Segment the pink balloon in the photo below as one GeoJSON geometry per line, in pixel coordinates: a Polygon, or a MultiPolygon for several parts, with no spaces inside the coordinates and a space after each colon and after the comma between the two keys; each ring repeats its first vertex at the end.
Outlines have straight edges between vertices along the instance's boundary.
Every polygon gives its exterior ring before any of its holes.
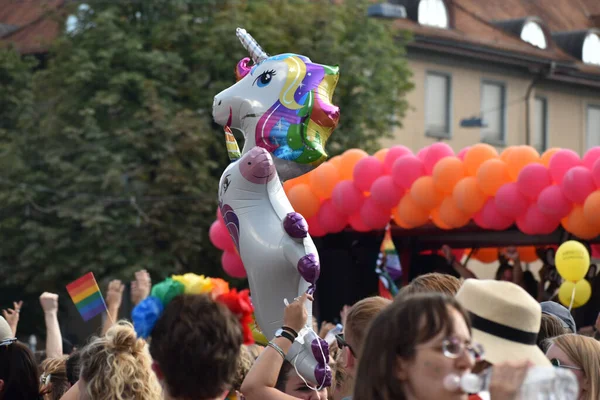
{"type": "Polygon", "coordinates": [[[384,173],[388,175],[392,173],[392,168],[396,159],[406,155],[412,155],[412,151],[408,148],[399,144],[398,146],[394,146],[389,149],[384,160],[384,173]]]}
{"type": "Polygon", "coordinates": [[[530,223],[526,218],[525,214],[523,214],[516,219],[516,224],[519,230],[524,233],[528,235],[535,235],[534,229],[533,228],[530,223]]]}
{"type": "Polygon", "coordinates": [[[579,166],[572,168],[564,175],[561,188],[565,196],[571,201],[577,204],[583,204],[588,196],[594,191],[596,190],[596,185],[593,178],[592,172],[588,169],[582,166],[579,166]]]}
{"type": "Polygon", "coordinates": [[[327,233],[320,224],[318,220],[316,215],[314,216],[306,219],[307,223],[309,227],[309,234],[313,237],[321,237],[326,235],[327,233]]]}
{"type": "Polygon", "coordinates": [[[410,189],[411,185],[419,178],[425,174],[425,170],[423,162],[415,156],[411,155],[406,155],[397,159],[394,164],[392,170],[392,176],[395,184],[401,188],[406,190],[410,189]]]}
{"type": "Polygon", "coordinates": [[[596,186],[600,187],[600,160],[599,160],[594,163],[594,164],[591,171],[592,171],[592,176],[596,185],[596,186]]]}
{"type": "Polygon", "coordinates": [[[235,246],[227,228],[222,221],[222,218],[213,222],[209,230],[209,237],[212,244],[219,249],[225,251],[234,251],[235,246]]]}
{"type": "Polygon", "coordinates": [[[365,224],[364,223],[361,216],[360,212],[353,214],[349,217],[349,223],[353,230],[357,231],[358,232],[367,232],[371,231],[371,228],[365,224]]]}
{"type": "Polygon", "coordinates": [[[470,146],[464,148],[458,153],[457,157],[462,161],[464,161],[464,158],[466,154],[470,148],[470,146]]]}
{"type": "Polygon", "coordinates": [[[365,202],[361,208],[360,212],[361,218],[364,224],[372,229],[381,229],[385,227],[389,221],[391,217],[391,212],[389,208],[383,208],[380,206],[369,197],[365,202]]]}
{"type": "Polygon", "coordinates": [[[320,225],[326,232],[331,233],[337,233],[342,231],[346,227],[347,223],[347,216],[341,212],[335,207],[330,199],[324,201],[321,205],[319,210],[317,214],[317,218],[320,225]]]}
{"type": "Polygon", "coordinates": [[[331,199],[339,212],[349,215],[359,211],[364,201],[364,195],[360,190],[356,188],[352,181],[345,180],[338,183],[333,190],[331,199]]]}
{"type": "Polygon", "coordinates": [[[363,192],[367,192],[375,180],[383,174],[383,163],[373,156],[369,156],[358,161],[353,171],[353,175],[354,185],[363,192]]]}
{"type": "Polygon", "coordinates": [[[217,207],[217,211],[216,214],[217,220],[223,220],[223,218],[219,207],[217,207]]]}
{"type": "Polygon", "coordinates": [[[538,206],[535,203],[530,205],[524,215],[517,219],[518,225],[521,230],[521,227],[525,228],[524,233],[541,234],[549,234],[553,232],[557,229],[560,222],[558,219],[550,217],[539,210],[538,206]]]}
{"type": "Polygon", "coordinates": [[[571,212],[572,204],[564,194],[560,187],[558,185],[554,185],[548,187],[541,192],[537,200],[537,204],[539,211],[551,218],[557,219],[561,219],[567,216],[571,212]]]}
{"type": "Polygon", "coordinates": [[[489,198],[486,202],[481,211],[481,220],[486,229],[500,230],[504,230],[512,226],[514,222],[514,218],[509,217],[505,216],[498,212],[494,198],[489,198]]]}
{"type": "Polygon", "coordinates": [[[534,200],[538,197],[541,191],[552,184],[550,172],[546,167],[540,164],[529,164],[524,167],[519,174],[517,181],[517,184],[520,191],[527,197],[534,200]]]}
{"type": "Polygon", "coordinates": [[[553,181],[557,184],[561,185],[564,175],[572,168],[581,165],[581,161],[578,154],[572,150],[564,149],[554,154],[551,159],[549,164],[549,168],[553,181]]]}
{"type": "Polygon", "coordinates": [[[592,257],[595,258],[600,258],[600,245],[598,244],[592,244],[591,247],[592,257]]]}
{"type": "Polygon", "coordinates": [[[495,198],[495,204],[499,213],[507,217],[516,218],[524,213],[527,209],[529,203],[526,197],[520,192],[516,183],[509,183],[502,186],[498,191],[495,198]]]}
{"type": "Polygon", "coordinates": [[[596,162],[596,161],[600,159],[600,146],[596,146],[588,150],[585,154],[583,158],[583,165],[590,170],[592,170],[596,162]]]}
{"type": "Polygon", "coordinates": [[[446,143],[442,142],[438,142],[431,145],[424,158],[424,162],[425,170],[428,175],[432,174],[435,164],[441,159],[446,157],[450,157],[455,155],[453,149],[446,143]]]}
{"type": "Polygon", "coordinates": [[[418,151],[417,155],[416,155],[420,160],[424,162],[425,159],[428,151],[429,151],[430,146],[427,146],[418,151]]]}
{"type": "Polygon", "coordinates": [[[483,219],[482,209],[475,214],[473,215],[472,219],[478,227],[482,228],[483,229],[490,229],[490,228],[485,222],[483,219]]]}
{"type": "Polygon", "coordinates": [[[247,275],[242,261],[240,257],[237,253],[233,252],[225,251],[222,255],[221,260],[224,271],[230,276],[234,278],[245,278],[247,275]]]}
{"type": "Polygon", "coordinates": [[[397,186],[395,185],[392,177],[386,175],[378,178],[373,184],[370,189],[371,196],[372,200],[379,204],[382,208],[392,208],[398,205],[399,202],[405,192],[397,186]]]}

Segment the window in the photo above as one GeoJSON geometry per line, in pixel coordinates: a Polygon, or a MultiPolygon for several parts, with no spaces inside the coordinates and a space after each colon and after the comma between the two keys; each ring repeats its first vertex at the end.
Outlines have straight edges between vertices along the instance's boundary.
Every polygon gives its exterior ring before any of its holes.
{"type": "Polygon", "coordinates": [[[600,146],[600,105],[589,105],[587,108],[586,125],[587,147],[590,148],[600,146]]]}
{"type": "Polygon", "coordinates": [[[450,137],[450,76],[442,73],[429,72],[426,76],[425,89],[425,114],[426,134],[430,136],[439,137],[450,137]]]}
{"type": "Polygon", "coordinates": [[[484,127],[481,132],[481,141],[494,144],[504,144],[505,118],[505,88],[503,84],[488,82],[484,82],[482,86],[481,101],[481,114],[483,119],[484,127]]]}
{"type": "Polygon", "coordinates": [[[547,45],[545,35],[543,30],[539,24],[533,21],[526,22],[521,31],[521,38],[522,40],[542,49],[546,49],[547,45]]]}
{"type": "Polygon", "coordinates": [[[585,63],[594,64],[600,66],[600,38],[597,34],[593,33],[589,33],[586,37],[583,43],[582,56],[582,61],[585,63]]]}
{"type": "Polygon", "coordinates": [[[531,145],[540,152],[545,151],[547,147],[548,129],[548,125],[547,123],[548,119],[547,98],[536,96],[534,107],[533,134],[531,140],[531,145]]]}
{"type": "Polygon", "coordinates": [[[418,20],[419,24],[442,28],[449,28],[448,19],[448,15],[445,4],[442,0],[420,0],[418,8],[418,20]]]}

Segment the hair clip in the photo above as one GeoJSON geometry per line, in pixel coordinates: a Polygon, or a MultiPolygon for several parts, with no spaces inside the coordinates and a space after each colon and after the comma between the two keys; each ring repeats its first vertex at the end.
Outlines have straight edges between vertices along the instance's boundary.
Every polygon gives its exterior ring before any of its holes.
{"type": "Polygon", "coordinates": [[[51,379],[51,374],[47,374],[43,373],[42,374],[40,377],[40,383],[44,385],[48,385],[50,383],[51,379]]]}

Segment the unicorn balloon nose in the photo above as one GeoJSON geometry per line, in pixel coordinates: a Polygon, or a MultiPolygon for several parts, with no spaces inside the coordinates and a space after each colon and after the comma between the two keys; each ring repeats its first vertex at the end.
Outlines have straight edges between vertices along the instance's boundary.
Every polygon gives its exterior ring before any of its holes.
{"type": "Polygon", "coordinates": [[[258,147],[254,147],[239,160],[240,172],[245,179],[256,184],[266,184],[274,178],[276,174],[276,169],[270,154],[266,149],[258,147]]]}

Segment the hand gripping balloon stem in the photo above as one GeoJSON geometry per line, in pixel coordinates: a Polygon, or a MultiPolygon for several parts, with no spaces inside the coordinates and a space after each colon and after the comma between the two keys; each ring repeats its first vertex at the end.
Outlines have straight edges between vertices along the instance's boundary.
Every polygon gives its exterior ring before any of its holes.
{"type": "MultiPolygon", "coordinates": [[[[304,218],[293,210],[279,179],[270,153],[265,148],[255,147],[244,154],[239,160],[229,165],[222,175],[219,188],[219,205],[223,218],[243,262],[248,276],[257,323],[267,338],[272,338],[283,323],[283,300],[296,298],[306,292],[312,293],[320,273],[320,268],[317,250],[308,232],[308,226],[304,218]]],[[[324,358],[315,354],[328,354],[328,350],[307,323],[287,357],[304,379],[319,387],[327,385],[331,377],[331,372],[324,358]]],[[[308,321],[312,322],[312,303],[308,300],[305,305],[309,315],[308,321]]]]}
{"type": "Polygon", "coordinates": [[[274,156],[279,177],[284,181],[301,175],[315,168],[327,159],[326,142],[337,125],[339,118],[339,108],[332,104],[332,97],[339,78],[339,67],[313,63],[308,57],[289,53],[269,57],[252,37],[244,30],[238,28],[236,33],[242,44],[248,51],[254,64],[250,66],[250,57],[240,61],[236,68],[237,83],[215,96],[213,104],[213,118],[218,124],[239,130],[243,133],[245,141],[242,151],[243,155],[256,146],[264,148],[274,156]]]}

